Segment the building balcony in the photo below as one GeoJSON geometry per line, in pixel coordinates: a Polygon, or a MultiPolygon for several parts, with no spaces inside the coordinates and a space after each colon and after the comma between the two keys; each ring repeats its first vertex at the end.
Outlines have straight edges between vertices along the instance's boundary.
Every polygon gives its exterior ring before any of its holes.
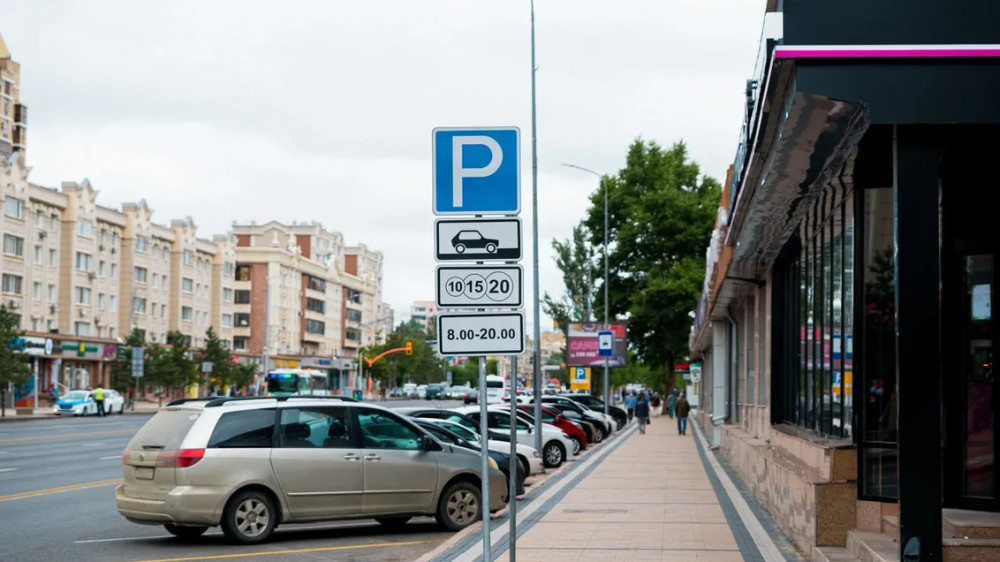
{"type": "Polygon", "coordinates": [[[21,125],[23,126],[27,124],[27,107],[24,105],[19,103],[15,105],[15,113],[14,120],[16,125],[21,125]]]}
{"type": "Polygon", "coordinates": [[[308,332],[302,332],[301,338],[303,343],[314,343],[318,344],[324,342],[326,338],[325,334],[320,334],[308,332]]]}

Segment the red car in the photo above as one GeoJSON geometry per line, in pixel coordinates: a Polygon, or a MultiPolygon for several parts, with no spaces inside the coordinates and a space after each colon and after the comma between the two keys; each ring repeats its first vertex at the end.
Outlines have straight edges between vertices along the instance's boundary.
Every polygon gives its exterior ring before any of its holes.
{"type": "MultiPolygon", "coordinates": [[[[541,408],[542,418],[542,422],[552,425],[558,428],[568,435],[577,445],[575,448],[574,455],[578,454],[582,449],[587,447],[587,437],[585,432],[571,421],[563,416],[556,410],[545,407],[541,408]]],[[[534,405],[518,405],[518,409],[527,414],[533,416],[534,414],[534,405]]]]}

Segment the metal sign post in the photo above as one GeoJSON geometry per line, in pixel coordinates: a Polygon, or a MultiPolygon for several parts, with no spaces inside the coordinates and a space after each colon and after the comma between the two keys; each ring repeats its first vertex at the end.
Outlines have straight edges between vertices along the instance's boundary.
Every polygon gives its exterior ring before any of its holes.
{"type": "Polygon", "coordinates": [[[509,526],[509,545],[510,561],[516,560],[516,497],[518,474],[520,463],[516,454],[517,438],[516,430],[517,424],[517,404],[516,395],[517,373],[517,355],[512,357],[512,375],[510,379],[511,396],[510,405],[510,471],[511,475],[509,485],[509,506],[508,510],[509,526]]]}
{"type": "Polygon", "coordinates": [[[480,415],[480,430],[482,438],[481,471],[482,469],[481,487],[483,548],[484,555],[483,560],[492,561],[490,538],[489,473],[488,456],[488,418],[486,394],[487,390],[486,379],[486,361],[483,357],[479,362],[479,393],[480,415]]]}

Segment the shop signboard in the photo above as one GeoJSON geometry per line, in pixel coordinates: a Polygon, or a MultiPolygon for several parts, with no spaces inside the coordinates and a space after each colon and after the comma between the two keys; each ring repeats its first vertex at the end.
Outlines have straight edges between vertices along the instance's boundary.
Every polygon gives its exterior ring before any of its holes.
{"type": "Polygon", "coordinates": [[[599,336],[600,332],[605,331],[603,323],[571,323],[568,328],[567,351],[567,365],[574,366],[603,366],[606,359],[610,367],[624,367],[627,355],[626,330],[626,323],[610,323],[608,328],[614,335],[613,355],[606,358],[600,356],[600,347],[599,336]]]}

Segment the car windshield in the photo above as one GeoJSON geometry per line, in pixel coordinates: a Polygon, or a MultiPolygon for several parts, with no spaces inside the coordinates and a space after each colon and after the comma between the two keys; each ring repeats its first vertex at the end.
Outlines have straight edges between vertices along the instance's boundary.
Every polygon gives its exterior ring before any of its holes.
{"type": "Polygon", "coordinates": [[[428,391],[440,391],[442,387],[438,385],[429,385],[427,388],[428,391]]]}
{"type": "Polygon", "coordinates": [[[457,423],[452,424],[448,424],[446,427],[453,432],[459,435],[465,439],[474,442],[478,441],[479,437],[478,434],[457,423]]]}
{"type": "Polygon", "coordinates": [[[83,391],[71,391],[65,395],[64,400],[83,400],[87,398],[89,392],[83,391]]]}

